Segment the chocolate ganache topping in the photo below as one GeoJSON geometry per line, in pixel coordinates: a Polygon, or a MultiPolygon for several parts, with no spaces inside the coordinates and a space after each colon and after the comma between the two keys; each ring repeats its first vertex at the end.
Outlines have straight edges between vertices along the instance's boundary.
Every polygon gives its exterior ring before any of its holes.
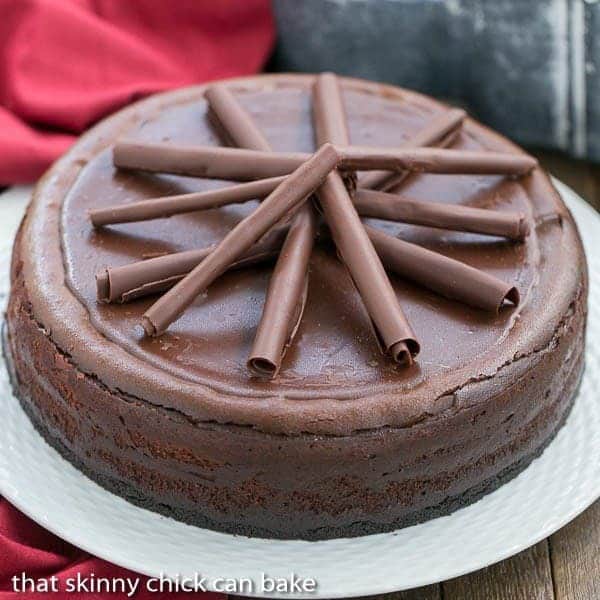
{"type": "Polygon", "coordinates": [[[450,149],[466,113],[455,109],[437,117],[400,148],[354,147],[349,139],[343,101],[336,76],[328,73],[317,76],[313,88],[313,125],[318,148],[313,154],[273,152],[265,136],[226,86],[215,84],[205,92],[211,123],[222,138],[236,148],[183,146],[120,141],[113,149],[113,163],[118,168],[230,180],[241,182],[221,189],[149,199],[90,211],[90,220],[95,227],[161,218],[261,199],[257,209],[236,225],[219,243],[204,248],[152,257],[127,265],[106,269],[96,275],[98,299],[105,302],[126,302],[149,294],[164,293],[144,314],[141,321],[146,335],[155,337],[165,331],[207,287],[227,270],[276,259],[261,318],[248,360],[248,368],[255,377],[272,378],[278,373],[284,354],[294,338],[310,291],[308,265],[315,242],[332,240],[360,295],[382,349],[400,364],[410,365],[421,349],[389,280],[387,270],[443,296],[496,314],[505,303],[519,304],[519,290],[512,284],[464,263],[396,237],[364,223],[362,218],[374,218],[423,226],[504,237],[516,243],[524,241],[530,231],[524,214],[414,200],[401,194],[403,182],[411,172],[520,176],[528,173],[538,164],[531,156],[450,149]]]}

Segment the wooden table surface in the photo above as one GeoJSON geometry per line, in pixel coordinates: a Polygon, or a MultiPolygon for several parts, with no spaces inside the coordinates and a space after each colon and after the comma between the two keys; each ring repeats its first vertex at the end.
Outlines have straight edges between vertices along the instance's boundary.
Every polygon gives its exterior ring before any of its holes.
{"type": "MultiPolygon", "coordinates": [[[[471,574],[435,585],[378,597],[387,600],[600,600],[600,499],[575,520],[547,539],[511,558],[471,574]]],[[[547,170],[571,187],[600,211],[600,166],[566,159],[557,154],[538,151],[537,155],[547,170]]],[[[589,457],[595,461],[599,457],[589,457]]]]}

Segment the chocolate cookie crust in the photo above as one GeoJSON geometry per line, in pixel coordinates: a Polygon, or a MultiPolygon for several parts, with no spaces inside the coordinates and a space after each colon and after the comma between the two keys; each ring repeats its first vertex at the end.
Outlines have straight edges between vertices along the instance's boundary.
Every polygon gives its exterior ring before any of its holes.
{"type": "MultiPolygon", "coordinates": [[[[91,274],[108,264],[135,260],[166,234],[165,251],[182,250],[208,245],[247,210],[243,207],[120,227],[104,243],[91,230],[85,210],[156,194],[156,189],[196,191],[204,183],[179,177],[142,178],[116,173],[109,161],[109,147],[124,134],[158,142],[159,135],[184,143],[203,135],[202,143],[219,143],[207,122],[201,87],[153,97],[115,115],[92,130],[41,181],[15,246],[7,344],[15,374],[15,389],[39,430],[72,461],[105,486],[139,503],[187,521],[228,531],[279,537],[324,538],[386,530],[449,511],[487,492],[521,469],[540,452],[566,417],[582,370],[586,295],[585,260],[573,221],[546,176],[539,169],[521,181],[482,177],[419,176],[410,184],[411,195],[442,201],[527,210],[533,232],[523,248],[465,233],[458,234],[386,224],[386,229],[516,281],[524,300],[520,307],[490,317],[401,281],[395,283],[416,327],[439,342],[405,373],[380,361],[363,312],[334,255],[324,249],[311,262],[312,288],[297,351],[285,356],[286,370],[270,384],[248,379],[243,364],[269,271],[259,268],[226,276],[167,339],[146,342],[127,325],[148,305],[142,301],[118,307],[97,305],[91,274]]],[[[269,76],[231,81],[232,89],[262,123],[274,147],[292,151],[311,151],[306,96],[311,76],[269,76]]],[[[352,138],[366,144],[373,135],[383,137],[381,144],[394,145],[393,133],[412,131],[445,107],[418,94],[356,80],[343,80],[352,138]]],[[[509,142],[467,119],[458,147],[518,152],[509,142]]]]}

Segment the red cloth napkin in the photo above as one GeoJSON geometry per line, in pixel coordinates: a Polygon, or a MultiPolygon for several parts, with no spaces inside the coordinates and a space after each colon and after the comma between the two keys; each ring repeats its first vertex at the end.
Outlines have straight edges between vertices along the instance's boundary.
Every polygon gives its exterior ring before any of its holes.
{"type": "MultiPolygon", "coordinates": [[[[89,555],[48,532],[27,518],[4,499],[0,497],[0,600],[24,600],[33,599],[80,600],[92,598],[99,600],[124,600],[128,598],[127,593],[121,593],[117,584],[117,592],[92,594],[84,589],[92,590],[88,583],[90,576],[97,578],[129,578],[140,583],[134,596],[128,596],[140,600],[158,600],[191,598],[193,594],[184,592],[153,592],[148,590],[147,578],[89,555]],[[12,577],[23,573],[35,580],[56,576],[56,593],[47,593],[15,592],[12,577]],[[70,579],[73,586],[78,585],[81,591],[76,593],[68,592],[68,583],[70,579]],[[77,585],[78,574],[81,583],[77,585]]],[[[201,600],[225,600],[227,596],[214,593],[204,593],[201,600]]]]}
{"type": "Polygon", "coordinates": [[[274,38],[274,29],[269,0],[0,0],[0,185],[34,181],[73,142],[74,137],[99,119],[124,105],[149,93],[207,80],[255,72],[262,67],[269,54],[274,38]]]}

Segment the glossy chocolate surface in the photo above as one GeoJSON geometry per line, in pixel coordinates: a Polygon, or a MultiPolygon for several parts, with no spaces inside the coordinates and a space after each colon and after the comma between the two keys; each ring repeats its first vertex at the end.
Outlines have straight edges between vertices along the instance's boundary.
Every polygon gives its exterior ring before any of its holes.
{"type": "MultiPolygon", "coordinates": [[[[88,164],[67,199],[64,210],[68,214],[63,239],[71,287],[83,300],[102,333],[163,369],[180,374],[184,369],[189,379],[254,387],[339,386],[348,389],[358,385],[400,380],[408,386],[474,360],[505,335],[514,319],[514,310],[509,308],[496,317],[438,297],[396,279],[397,294],[419,333],[423,348],[419,363],[407,374],[382,357],[353,286],[331,249],[320,247],[311,263],[311,282],[305,316],[278,380],[270,385],[251,381],[244,364],[259,317],[270,267],[226,275],[158,340],[143,340],[138,322],[150,299],[120,307],[97,304],[92,274],[105,265],[115,265],[141,259],[146,253],[194,249],[216,243],[244,215],[257,206],[253,203],[141,223],[124,224],[94,231],[86,217],[87,209],[166,194],[199,191],[215,184],[204,180],[120,172],[111,167],[106,153],[88,164]]],[[[516,284],[525,297],[533,279],[534,265],[526,266],[527,246],[497,238],[433,231],[427,228],[386,225],[386,230],[458,258],[516,284]]],[[[275,149],[312,150],[308,95],[294,90],[265,94],[239,94],[246,107],[255,115],[275,149]]],[[[531,212],[519,183],[494,177],[428,175],[416,177],[405,189],[413,197],[475,204],[480,195],[498,194],[497,209],[531,212]]],[[[352,127],[352,139],[362,145],[375,138],[378,143],[397,144],[399,132],[404,137],[423,126],[431,115],[410,104],[393,115],[394,123],[370,123],[382,102],[367,94],[347,93],[345,98],[352,127]]],[[[197,102],[185,109],[169,110],[131,134],[148,141],[166,138],[178,142],[218,143],[206,118],[204,102],[197,102]]],[[[467,133],[455,146],[481,148],[467,133]]]]}
{"type": "MultiPolygon", "coordinates": [[[[101,375],[130,391],[146,390],[148,400],[179,409],[196,418],[253,425],[272,431],[344,432],[387,424],[400,425],[438,410],[437,399],[449,391],[500,367],[516,355],[548,340],[569,300],[548,273],[539,272],[540,260],[551,260],[558,272],[570,257],[577,261],[576,250],[559,248],[566,233],[558,218],[536,228],[533,224],[540,216],[555,215],[565,210],[545,176],[539,171],[518,180],[494,176],[420,175],[412,177],[402,191],[413,198],[523,212],[533,225],[525,245],[491,237],[372,221],[385,230],[468,263],[516,285],[523,300],[519,308],[505,307],[497,316],[451,301],[394,277],[396,293],[423,347],[416,364],[403,369],[382,355],[361,301],[331,246],[321,243],[311,259],[308,299],[300,329],[284,359],[280,375],[271,383],[250,378],[246,362],[262,307],[271,267],[258,267],[224,274],[161,338],[145,339],[139,322],[152,297],[124,305],[98,304],[93,274],[104,268],[139,260],[145,255],[204,247],[221,239],[239,220],[257,206],[251,203],[141,223],[130,223],[94,230],[86,214],[89,209],[164,195],[197,191],[224,184],[207,180],[119,171],[111,165],[110,144],[121,137],[182,143],[220,144],[206,115],[206,105],[199,91],[145,100],[146,111],[130,109],[113,118],[102,137],[83,139],[78,152],[89,155],[66,195],[61,212],[61,240],[67,286],[89,317],[99,337],[115,343],[131,360],[115,369],[95,361],[94,344],[76,350],[83,365],[93,364],[101,375]],[[209,399],[200,390],[212,389],[209,399]]],[[[424,126],[432,116],[448,108],[419,95],[347,79],[344,90],[352,143],[396,146],[424,126]]],[[[299,76],[232,83],[232,89],[257,121],[274,149],[311,151],[314,147],[309,98],[310,77],[299,76]]],[[[514,151],[514,146],[468,119],[454,148],[514,151]]],[[[48,284],[32,260],[33,278],[43,288],[48,284]]],[[[56,209],[40,199],[33,207],[36,214],[56,209]]],[[[63,323],[55,332],[68,338],[68,323],[63,323]]]]}

